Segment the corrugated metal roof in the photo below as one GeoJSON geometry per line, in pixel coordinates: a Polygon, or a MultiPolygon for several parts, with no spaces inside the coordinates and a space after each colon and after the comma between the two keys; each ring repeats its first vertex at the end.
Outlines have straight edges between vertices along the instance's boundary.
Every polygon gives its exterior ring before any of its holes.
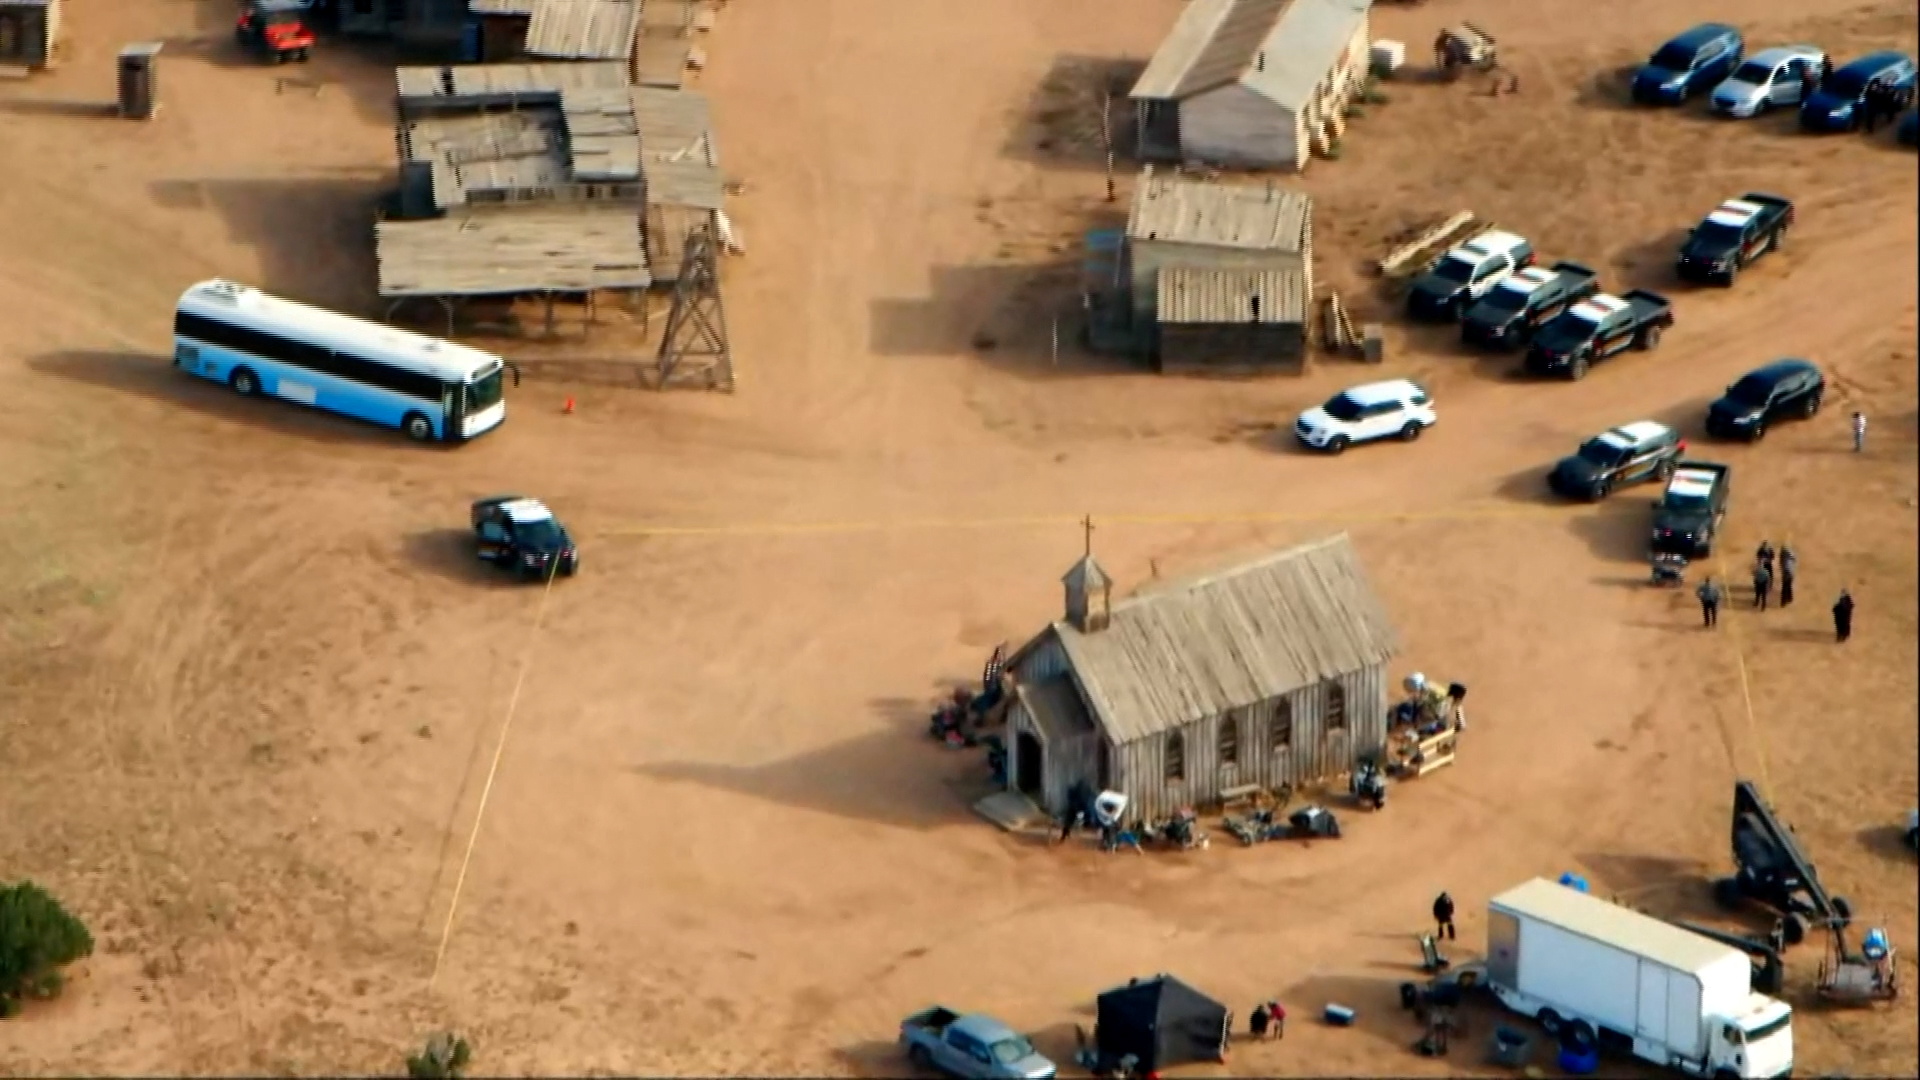
{"type": "Polygon", "coordinates": [[[1133,98],[1182,100],[1235,81],[1286,108],[1303,108],[1317,83],[1327,74],[1371,7],[1369,0],[1217,0],[1191,0],[1131,92],[1133,98]]]}
{"type": "Polygon", "coordinates": [[[1273,554],[1229,571],[1193,579],[1113,604],[1108,627],[1088,635],[1061,621],[1050,628],[1062,645],[1087,705],[1114,742],[1130,742],[1232,709],[1245,707],[1386,661],[1398,650],[1399,640],[1361,568],[1348,538],[1342,534],[1273,554]]]}
{"type": "Polygon", "coordinates": [[[1234,324],[1305,324],[1309,299],[1307,281],[1303,273],[1278,270],[1246,270],[1187,267],[1165,267],[1156,272],[1156,320],[1162,324],[1211,325],[1234,324]]]}
{"type": "Polygon", "coordinates": [[[1025,705],[1044,739],[1054,747],[1096,730],[1085,705],[1070,676],[1062,673],[1032,684],[1022,684],[1016,688],[1016,693],[1025,705]]]}
{"type": "Polygon", "coordinates": [[[430,114],[401,122],[401,149],[408,160],[431,163],[435,204],[442,210],[466,204],[468,192],[524,190],[568,183],[565,137],[560,110],[549,107],[500,113],[430,114]]]}
{"type": "Polygon", "coordinates": [[[1302,252],[1307,241],[1312,200],[1305,194],[1271,185],[1251,185],[1196,181],[1146,170],[1136,186],[1128,227],[1129,238],[1281,252],[1302,252]]]}
{"type": "Polygon", "coordinates": [[[1681,971],[1696,973],[1738,957],[1743,965],[1747,959],[1734,949],[1664,921],[1543,878],[1536,878],[1494,897],[1489,906],[1537,920],[1585,937],[1628,945],[1639,954],[1681,971]]]}
{"type": "Polygon", "coordinates": [[[1316,86],[1329,74],[1367,15],[1372,0],[1293,0],[1260,47],[1253,67],[1241,73],[1241,84],[1285,108],[1297,110],[1306,107],[1316,86]]]}
{"type": "Polygon", "coordinates": [[[583,89],[570,90],[562,94],[561,105],[567,136],[568,155],[574,179],[583,183],[634,181],[641,177],[641,144],[631,99],[626,89],[583,89]]]}
{"type": "Polygon", "coordinates": [[[650,204],[720,209],[724,204],[723,183],[711,122],[711,109],[705,96],[697,93],[636,86],[629,93],[638,130],[650,204]]]}
{"type": "Polygon", "coordinates": [[[536,0],[526,37],[525,51],[534,56],[580,60],[627,60],[631,57],[640,24],[640,0],[536,0]]]}
{"type": "Polygon", "coordinates": [[[1250,65],[1288,0],[1190,0],[1129,95],[1134,98],[1177,100],[1236,80],[1250,65]]]}

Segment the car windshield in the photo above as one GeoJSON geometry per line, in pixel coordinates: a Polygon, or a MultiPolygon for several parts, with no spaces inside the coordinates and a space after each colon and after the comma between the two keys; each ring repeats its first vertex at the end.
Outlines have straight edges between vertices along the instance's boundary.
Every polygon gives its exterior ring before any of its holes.
{"type": "Polygon", "coordinates": [[[1342,392],[1327,401],[1322,407],[1324,412],[1335,421],[1349,422],[1358,419],[1364,408],[1347,393],[1342,392]]]}
{"type": "Polygon", "coordinates": [[[515,532],[520,541],[529,547],[541,549],[552,549],[565,546],[566,535],[564,531],[555,521],[546,521],[516,524],[515,532]]]}
{"type": "Polygon", "coordinates": [[[1789,1012],[1774,1019],[1747,1030],[1745,1033],[1747,1042],[1752,1043],[1758,1042],[1784,1029],[1790,1025],[1792,1017],[1789,1012]]]}
{"type": "Polygon", "coordinates": [[[1664,506],[1669,510],[1684,513],[1705,513],[1710,507],[1708,496],[1700,494],[1678,493],[1670,491],[1665,495],[1664,506]]]}
{"type": "Polygon", "coordinates": [[[1773,70],[1769,65],[1753,62],[1747,62],[1735,71],[1731,77],[1733,81],[1755,85],[1765,85],[1771,80],[1773,70]]]}
{"type": "Polygon", "coordinates": [[[1712,221],[1705,221],[1694,231],[1694,239],[1713,245],[1724,245],[1739,244],[1743,232],[1739,227],[1712,221]]]}
{"type": "Polygon", "coordinates": [[[1502,286],[1489,291],[1479,302],[1489,309],[1501,313],[1509,313],[1516,312],[1524,308],[1529,294],[1519,289],[1502,286]]]}
{"type": "Polygon", "coordinates": [[[1757,374],[1744,377],[1729,388],[1726,396],[1735,402],[1751,405],[1764,405],[1770,400],[1775,380],[1757,374]]]}
{"type": "Polygon", "coordinates": [[[1431,272],[1434,276],[1450,283],[1463,284],[1471,282],[1477,263],[1473,260],[1455,255],[1449,255],[1434,266],[1431,272]]]}
{"type": "Polygon", "coordinates": [[[1595,324],[1571,314],[1563,314],[1548,322],[1540,331],[1536,338],[1536,344],[1549,350],[1565,351],[1585,342],[1593,333],[1595,324]]]}
{"type": "Polygon", "coordinates": [[[1672,71],[1687,71],[1691,66],[1696,50],[1690,47],[1677,44],[1669,44],[1659,50],[1650,60],[1651,66],[1672,71]]]}
{"type": "Polygon", "coordinates": [[[499,404],[503,397],[504,377],[504,369],[496,368],[492,373],[475,380],[467,386],[466,397],[466,413],[471,415],[499,404]]]}
{"type": "Polygon", "coordinates": [[[1578,452],[1578,457],[1598,465],[1611,467],[1618,464],[1626,458],[1626,451],[1615,444],[1600,438],[1594,438],[1582,445],[1578,452]]]}
{"type": "Polygon", "coordinates": [[[1844,100],[1859,98],[1863,93],[1868,78],[1858,71],[1850,70],[1843,70],[1835,73],[1822,88],[1826,93],[1844,100]]]}
{"type": "Polygon", "coordinates": [[[993,1058],[1000,1064],[1005,1065],[1013,1064],[1034,1055],[1034,1049],[1029,1040],[1016,1036],[995,1043],[990,1047],[993,1058]]]}

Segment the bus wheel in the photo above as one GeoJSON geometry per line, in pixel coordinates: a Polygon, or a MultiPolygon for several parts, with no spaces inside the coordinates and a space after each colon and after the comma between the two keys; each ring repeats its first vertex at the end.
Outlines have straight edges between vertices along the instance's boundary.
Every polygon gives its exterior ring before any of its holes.
{"type": "Polygon", "coordinates": [[[232,373],[229,380],[230,386],[238,395],[250,397],[256,395],[260,389],[258,378],[252,371],[246,368],[239,368],[232,373]]]}
{"type": "Polygon", "coordinates": [[[411,439],[417,442],[427,442],[433,439],[434,433],[431,421],[423,414],[414,412],[407,414],[403,421],[402,428],[406,435],[411,439]]]}

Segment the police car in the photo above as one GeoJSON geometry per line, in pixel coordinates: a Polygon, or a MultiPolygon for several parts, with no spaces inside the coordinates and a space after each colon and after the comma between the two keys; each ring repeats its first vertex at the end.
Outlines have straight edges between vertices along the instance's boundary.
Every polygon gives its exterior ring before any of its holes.
{"type": "Polygon", "coordinates": [[[1548,485],[1554,492],[1571,498],[1599,501],[1621,485],[1671,477],[1688,445],[1673,429],[1654,421],[1638,421],[1613,428],[1585,441],[1574,454],[1559,461],[1547,477],[1548,485]]]}
{"type": "Polygon", "coordinates": [[[1352,444],[1388,438],[1411,442],[1438,420],[1428,392],[1410,380],[1398,379],[1360,385],[1340,392],[1321,405],[1303,412],[1293,430],[1299,442],[1312,449],[1338,454],[1352,444]]]}
{"type": "Polygon", "coordinates": [[[579,556],[572,537],[547,506],[537,499],[510,495],[478,500],[471,507],[471,522],[476,534],[477,554],[481,560],[516,572],[525,578],[544,579],[556,575],[572,577],[579,569],[579,556]]]}
{"type": "Polygon", "coordinates": [[[1489,230],[1450,250],[1413,281],[1407,299],[1408,313],[1415,318],[1430,320],[1457,319],[1466,308],[1517,270],[1534,264],[1536,257],[1531,242],[1522,236],[1499,230],[1489,230]]]}

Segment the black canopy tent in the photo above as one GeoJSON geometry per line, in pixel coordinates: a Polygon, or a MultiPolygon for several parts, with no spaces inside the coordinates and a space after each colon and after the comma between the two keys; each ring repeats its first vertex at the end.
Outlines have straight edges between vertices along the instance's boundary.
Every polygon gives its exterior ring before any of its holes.
{"type": "Polygon", "coordinates": [[[1113,1068],[1127,1055],[1136,1058],[1136,1074],[1149,1074],[1181,1064],[1224,1061],[1232,1017],[1226,1007],[1174,977],[1164,974],[1148,979],[1132,979],[1128,985],[1105,992],[1097,998],[1096,1047],[1102,1068],[1113,1068]]]}

